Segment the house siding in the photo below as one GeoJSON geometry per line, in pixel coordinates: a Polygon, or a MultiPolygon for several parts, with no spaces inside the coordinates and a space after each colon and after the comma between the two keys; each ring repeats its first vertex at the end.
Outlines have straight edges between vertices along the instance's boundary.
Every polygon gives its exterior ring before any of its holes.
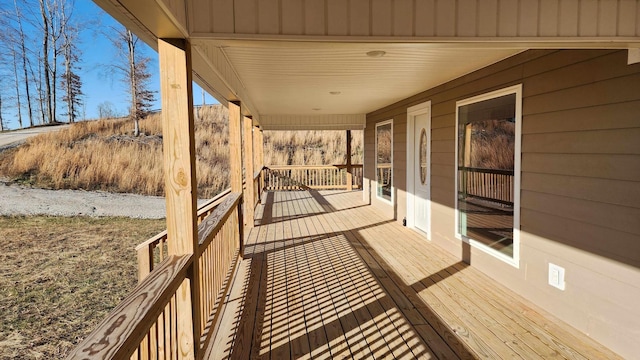
{"type": "Polygon", "coordinates": [[[406,217],[406,140],[407,108],[425,101],[432,101],[431,160],[432,241],[462,258],[462,242],[455,238],[455,121],[456,101],[517,84],[523,85],[521,176],[521,214],[520,267],[516,268],[474,248],[465,257],[470,263],[539,306],[626,357],[635,357],[640,351],[640,309],[637,305],[640,290],[640,64],[627,65],[627,51],[593,50],[565,50],[555,51],[531,50],[368,114],[365,135],[365,177],[373,179],[374,155],[372,149],[375,123],[394,118],[394,186],[396,194],[394,207],[375,201],[371,202],[399,221],[406,217]],[[565,267],[566,291],[561,291],[547,285],[549,262],[565,267]]]}

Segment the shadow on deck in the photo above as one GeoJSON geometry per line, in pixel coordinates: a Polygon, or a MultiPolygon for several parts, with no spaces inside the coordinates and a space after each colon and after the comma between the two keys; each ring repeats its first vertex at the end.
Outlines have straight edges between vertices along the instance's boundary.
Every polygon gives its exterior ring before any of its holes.
{"type": "Polygon", "coordinates": [[[244,259],[238,267],[219,330],[207,353],[210,359],[287,358],[439,358],[443,359],[498,358],[613,358],[615,354],[541,311],[533,308],[520,298],[413,232],[384,217],[371,206],[362,205],[361,192],[309,191],[269,192],[265,205],[258,205],[255,226],[247,236],[244,259]]]}

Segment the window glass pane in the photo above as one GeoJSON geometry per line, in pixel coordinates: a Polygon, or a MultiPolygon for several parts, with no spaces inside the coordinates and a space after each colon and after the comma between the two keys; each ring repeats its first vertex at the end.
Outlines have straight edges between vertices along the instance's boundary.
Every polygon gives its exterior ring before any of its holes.
{"type": "Polygon", "coordinates": [[[426,184],[427,172],[427,137],[426,130],[422,128],[420,138],[420,153],[419,155],[420,169],[419,168],[421,184],[423,185],[426,184]]]}
{"type": "Polygon", "coordinates": [[[376,169],[377,191],[377,196],[384,199],[391,201],[392,181],[392,127],[391,123],[376,126],[376,169]]]}
{"type": "Polygon", "coordinates": [[[513,257],[513,215],[515,131],[516,94],[512,94],[461,106],[458,110],[458,191],[459,231],[461,235],[477,241],[508,256],[513,257]]]}

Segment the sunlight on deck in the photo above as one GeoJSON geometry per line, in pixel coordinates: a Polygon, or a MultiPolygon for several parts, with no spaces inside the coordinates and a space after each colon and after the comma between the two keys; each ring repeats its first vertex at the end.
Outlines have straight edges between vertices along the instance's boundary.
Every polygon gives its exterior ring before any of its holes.
{"type": "Polygon", "coordinates": [[[429,359],[434,358],[546,358],[550,356],[588,358],[613,355],[597,344],[590,343],[586,336],[571,334],[571,329],[520,303],[517,297],[458,260],[391,220],[384,219],[374,208],[361,204],[361,192],[311,191],[268,192],[266,204],[257,208],[255,228],[248,235],[244,258],[237,271],[218,332],[206,355],[209,359],[288,358],[296,359],[365,358],[429,359]]]}

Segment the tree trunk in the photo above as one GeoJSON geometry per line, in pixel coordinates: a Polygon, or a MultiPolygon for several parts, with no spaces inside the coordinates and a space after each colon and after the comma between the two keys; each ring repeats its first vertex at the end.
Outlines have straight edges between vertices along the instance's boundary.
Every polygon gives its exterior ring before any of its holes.
{"type": "Polygon", "coordinates": [[[45,0],[39,0],[41,14],[43,27],[42,42],[43,53],[42,64],[44,71],[44,78],[46,90],[45,97],[47,114],[47,122],[52,123],[54,118],[52,112],[52,100],[51,77],[49,63],[49,38],[50,36],[49,31],[50,27],[49,23],[49,19],[45,5],[45,0]]]}
{"type": "Polygon", "coordinates": [[[13,56],[14,60],[13,64],[14,68],[14,75],[16,91],[17,111],[17,115],[19,124],[19,128],[22,129],[23,127],[21,111],[21,105],[20,96],[19,85],[20,83],[18,75],[17,62],[17,55],[15,49],[12,49],[13,56]]]}
{"type": "Polygon", "coordinates": [[[18,1],[14,0],[14,5],[16,13],[17,20],[19,28],[20,44],[21,48],[22,64],[24,76],[28,114],[30,127],[34,127],[34,122],[32,106],[30,90],[30,85],[28,73],[27,68],[27,54],[25,42],[25,38],[24,31],[22,26],[21,15],[18,9],[17,2],[18,1]]]}
{"type": "Polygon", "coordinates": [[[127,30],[127,43],[129,54],[130,89],[131,95],[131,106],[130,115],[134,122],[134,136],[138,137],[140,132],[139,125],[138,113],[137,92],[137,84],[135,54],[135,44],[132,32],[129,30],[127,30]]]}
{"type": "Polygon", "coordinates": [[[4,123],[2,107],[2,95],[0,92],[0,132],[4,131],[4,123]]]}

